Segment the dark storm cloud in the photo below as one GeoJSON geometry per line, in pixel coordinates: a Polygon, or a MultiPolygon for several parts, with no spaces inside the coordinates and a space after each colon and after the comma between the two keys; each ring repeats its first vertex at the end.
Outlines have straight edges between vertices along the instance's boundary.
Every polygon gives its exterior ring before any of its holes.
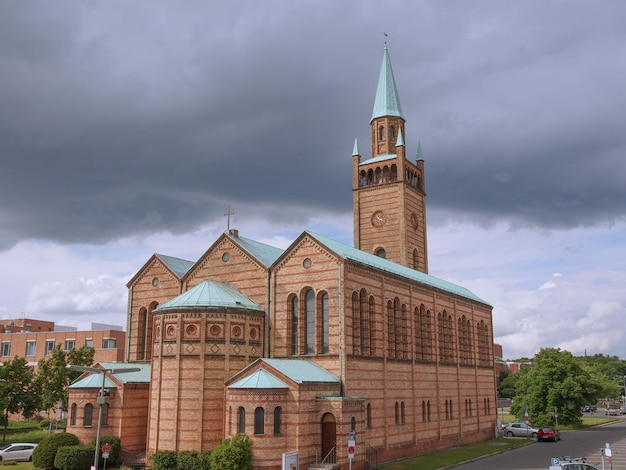
{"type": "Polygon", "coordinates": [[[528,2],[520,4],[453,2],[396,2],[381,11],[378,2],[232,2],[227,5],[193,1],[172,7],[163,2],[110,2],[94,5],[66,4],[66,8],[34,2],[0,5],[0,157],[0,249],[24,239],[38,238],[72,242],[104,242],[118,237],[162,230],[189,231],[223,214],[226,204],[236,204],[238,212],[289,220],[297,216],[303,220],[319,211],[351,211],[350,158],[354,136],[358,136],[362,154],[368,155],[370,117],[385,29],[407,124],[407,152],[414,156],[420,138],[426,160],[430,206],[488,224],[503,217],[524,226],[565,227],[608,222],[625,215],[624,111],[623,84],[626,80],[622,3],[528,2]],[[290,210],[277,211],[275,207],[288,204],[290,210]]]}

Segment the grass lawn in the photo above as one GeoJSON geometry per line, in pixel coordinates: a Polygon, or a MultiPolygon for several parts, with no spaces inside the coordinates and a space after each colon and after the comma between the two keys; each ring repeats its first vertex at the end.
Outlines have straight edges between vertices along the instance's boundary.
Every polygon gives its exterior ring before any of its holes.
{"type": "Polygon", "coordinates": [[[428,454],[414,458],[390,463],[378,467],[384,470],[407,470],[419,468],[421,470],[433,470],[451,465],[452,464],[470,460],[475,458],[528,444],[530,442],[535,442],[527,439],[515,439],[500,438],[483,441],[479,443],[471,444],[444,451],[428,454]]]}

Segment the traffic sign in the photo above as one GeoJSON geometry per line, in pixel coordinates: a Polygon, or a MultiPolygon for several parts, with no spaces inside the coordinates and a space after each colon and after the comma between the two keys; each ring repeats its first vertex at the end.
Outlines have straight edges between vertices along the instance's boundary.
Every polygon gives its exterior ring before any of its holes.
{"type": "Polygon", "coordinates": [[[353,460],[354,459],[355,451],[355,440],[353,439],[349,439],[348,442],[348,456],[349,460],[353,460]]]}
{"type": "Polygon", "coordinates": [[[102,447],[101,449],[103,453],[109,453],[111,449],[109,443],[105,443],[102,447]]]}

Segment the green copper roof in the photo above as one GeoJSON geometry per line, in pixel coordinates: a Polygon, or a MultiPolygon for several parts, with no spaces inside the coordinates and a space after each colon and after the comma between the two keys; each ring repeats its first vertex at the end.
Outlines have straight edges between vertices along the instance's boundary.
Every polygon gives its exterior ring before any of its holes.
{"type": "Polygon", "coordinates": [[[360,163],[359,165],[366,165],[368,164],[380,162],[397,158],[397,154],[388,154],[384,155],[380,155],[361,162],[360,163]]]}
{"type": "Polygon", "coordinates": [[[106,374],[109,375],[114,375],[116,379],[123,383],[150,383],[151,367],[149,364],[130,363],[102,362],[98,362],[103,368],[112,370],[114,371],[106,374]],[[139,371],[127,372],[121,372],[125,369],[136,369],[140,369],[139,371]]]}
{"type": "Polygon", "coordinates": [[[404,266],[374,255],[343,244],[326,237],[312,233],[307,231],[305,232],[339,256],[344,259],[363,264],[373,268],[403,277],[407,279],[439,289],[443,291],[481,303],[485,305],[490,305],[467,289],[452,283],[448,282],[427,274],[404,266]]]}
{"type": "MultiPolygon", "coordinates": [[[[150,383],[151,366],[146,364],[107,362],[99,362],[98,364],[108,371],[105,378],[105,388],[115,388],[117,385],[109,377],[114,376],[120,382],[124,384],[129,383],[150,383]],[[140,369],[139,371],[127,372],[123,372],[126,369],[140,369]]],[[[85,372],[77,381],[70,385],[70,388],[102,388],[102,377],[101,373],[93,373],[85,372]]]]}
{"type": "Polygon", "coordinates": [[[339,378],[324,368],[311,361],[299,359],[279,359],[261,358],[260,360],[266,363],[270,366],[288,377],[295,382],[300,384],[305,383],[336,383],[340,382],[339,378]]]}
{"type": "Polygon", "coordinates": [[[160,260],[173,272],[181,279],[193,265],[194,262],[182,259],[164,255],[158,254],[154,255],[160,260]]]}
{"type": "Polygon", "coordinates": [[[372,117],[370,122],[376,118],[386,116],[396,116],[404,119],[396,86],[387,46],[385,45],[382,63],[380,71],[372,117]]]}
{"type": "MultiPolygon", "coordinates": [[[[78,379],[68,387],[72,388],[98,388],[98,389],[102,387],[102,378],[101,374],[90,373],[90,374],[78,379]]],[[[109,379],[109,374],[106,375],[104,388],[116,388],[117,386],[114,382],[109,379]]]]}
{"type": "Polygon", "coordinates": [[[355,138],[353,150],[352,156],[356,156],[360,155],[357,138],[355,138]]]}
{"type": "Polygon", "coordinates": [[[225,282],[220,282],[205,280],[196,286],[171,300],[160,305],[153,311],[158,312],[193,308],[214,309],[226,309],[247,310],[264,312],[263,308],[255,302],[250,299],[230,284],[225,282]]]}
{"type": "Polygon", "coordinates": [[[229,230],[224,233],[235,243],[245,250],[266,267],[271,266],[278,257],[283,254],[284,250],[237,235],[233,235],[229,230]]]}
{"type": "Polygon", "coordinates": [[[243,378],[227,387],[230,389],[281,389],[288,388],[288,385],[270,373],[263,369],[259,369],[251,375],[243,378]]]}

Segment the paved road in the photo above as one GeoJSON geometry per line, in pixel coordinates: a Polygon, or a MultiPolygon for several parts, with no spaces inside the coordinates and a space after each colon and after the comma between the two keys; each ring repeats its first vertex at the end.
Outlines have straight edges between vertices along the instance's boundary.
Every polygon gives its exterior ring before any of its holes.
{"type": "Polygon", "coordinates": [[[579,431],[573,431],[563,432],[561,441],[555,443],[530,441],[528,445],[509,451],[487,457],[455,467],[456,470],[548,470],[551,458],[569,455],[573,457],[585,457],[588,463],[593,465],[602,470],[602,451],[606,443],[610,444],[612,456],[612,467],[605,456],[604,470],[626,470],[626,418],[622,417],[618,422],[579,431]]]}

